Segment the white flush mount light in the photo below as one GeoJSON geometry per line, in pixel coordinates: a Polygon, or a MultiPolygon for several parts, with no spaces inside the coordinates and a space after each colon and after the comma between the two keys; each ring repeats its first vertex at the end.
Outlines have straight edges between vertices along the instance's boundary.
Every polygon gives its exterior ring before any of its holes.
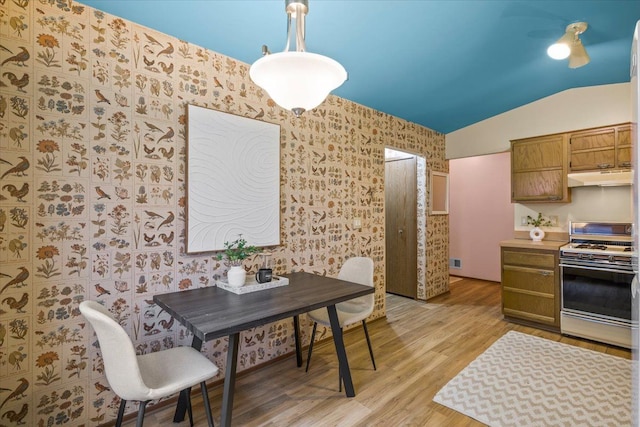
{"type": "Polygon", "coordinates": [[[270,54],[267,47],[263,46],[263,57],[256,61],[250,68],[250,78],[267,92],[274,102],[284,108],[292,111],[298,118],[305,111],[310,110],[321,104],[331,91],[342,85],[347,78],[347,73],[343,66],[333,59],[322,55],[306,52],[305,41],[305,17],[308,12],[308,0],[285,0],[285,8],[287,15],[287,42],[284,52],[270,54]],[[295,51],[289,51],[294,35],[291,31],[291,19],[295,19],[295,51]]]}
{"type": "Polygon", "coordinates": [[[579,35],[585,32],[588,27],[588,24],[584,22],[578,22],[567,25],[565,34],[555,43],[547,48],[547,54],[552,58],[558,60],[569,58],[569,62],[568,66],[571,68],[577,68],[585,65],[589,63],[590,59],[579,37],[579,35]]]}

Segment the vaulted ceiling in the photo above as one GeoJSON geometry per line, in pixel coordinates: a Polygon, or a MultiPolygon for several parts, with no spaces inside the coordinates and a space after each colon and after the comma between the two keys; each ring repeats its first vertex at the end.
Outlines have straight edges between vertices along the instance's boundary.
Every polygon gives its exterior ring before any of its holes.
{"type": "MultiPolygon", "coordinates": [[[[546,1],[542,0],[528,1],[446,1],[424,0],[402,1],[310,0],[306,38],[307,50],[334,58],[348,70],[349,78],[334,94],[444,133],[448,133],[495,115],[567,89],[629,81],[629,57],[634,27],[640,16],[640,1],[546,1]],[[546,55],[546,48],[563,35],[567,24],[584,20],[590,26],[581,38],[592,62],[578,69],[569,69],[566,60],[556,61],[546,55]]],[[[261,46],[265,43],[273,53],[283,50],[286,40],[286,18],[284,0],[237,1],[149,0],[79,0],[85,4],[251,64],[261,56],[261,46]]]]}

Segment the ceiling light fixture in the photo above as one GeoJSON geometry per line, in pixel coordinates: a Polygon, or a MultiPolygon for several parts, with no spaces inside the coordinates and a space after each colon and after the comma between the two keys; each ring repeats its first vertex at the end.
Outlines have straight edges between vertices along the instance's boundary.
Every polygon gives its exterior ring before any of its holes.
{"type": "Polygon", "coordinates": [[[567,25],[565,34],[555,43],[547,48],[547,53],[551,58],[559,60],[569,58],[568,68],[577,68],[585,65],[589,63],[590,59],[579,37],[579,35],[585,32],[588,27],[588,24],[584,22],[578,22],[567,25]]]}
{"type": "Polygon", "coordinates": [[[333,59],[322,55],[306,52],[305,41],[305,17],[308,12],[308,0],[285,0],[285,9],[288,17],[287,28],[287,43],[284,51],[279,53],[271,54],[264,44],[262,48],[264,56],[253,63],[249,70],[250,78],[267,92],[274,102],[286,109],[292,111],[298,118],[305,111],[313,109],[322,103],[331,91],[342,85],[347,78],[347,73],[343,66],[333,59]],[[292,42],[291,19],[295,18],[295,51],[289,51],[292,42]]]}

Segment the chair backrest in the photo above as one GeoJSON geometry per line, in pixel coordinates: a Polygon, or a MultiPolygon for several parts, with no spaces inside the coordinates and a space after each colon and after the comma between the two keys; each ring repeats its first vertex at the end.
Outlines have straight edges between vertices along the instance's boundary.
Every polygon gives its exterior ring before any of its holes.
{"type": "Polygon", "coordinates": [[[353,257],[346,260],[337,276],[338,279],[369,286],[374,286],[373,280],[374,268],[374,264],[372,259],[367,257],[353,257]]]}
{"type": "Polygon", "coordinates": [[[149,389],[144,383],[140,371],[134,347],[129,336],[119,323],[113,318],[105,307],[94,301],[83,301],[79,307],[82,314],[90,323],[97,335],[104,364],[104,368],[107,379],[113,391],[121,398],[127,400],[148,400],[144,397],[149,393],[149,389]]]}
{"type": "MultiPolygon", "coordinates": [[[[346,260],[337,276],[338,279],[373,287],[374,283],[373,279],[374,273],[374,264],[372,259],[367,257],[353,257],[346,260]]],[[[351,300],[354,301],[358,301],[367,313],[367,317],[373,311],[375,300],[374,293],[351,300]]]]}

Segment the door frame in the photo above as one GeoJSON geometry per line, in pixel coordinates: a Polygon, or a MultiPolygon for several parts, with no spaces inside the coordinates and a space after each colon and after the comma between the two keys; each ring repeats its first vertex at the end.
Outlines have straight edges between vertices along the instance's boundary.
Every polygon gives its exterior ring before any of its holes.
{"type": "MultiPolygon", "coordinates": [[[[427,268],[426,239],[427,223],[427,190],[427,178],[428,172],[426,158],[420,153],[409,150],[398,148],[391,145],[385,145],[385,168],[388,157],[387,156],[388,150],[398,152],[416,157],[416,175],[417,180],[416,185],[417,190],[416,223],[417,228],[416,232],[417,242],[417,263],[416,267],[417,271],[416,299],[426,300],[427,282],[426,278],[427,268]],[[421,294],[424,297],[420,298],[421,294]]],[[[385,246],[385,267],[386,265],[386,246],[387,230],[385,226],[384,232],[385,246]]],[[[386,281],[387,279],[385,274],[385,294],[386,292],[386,281]]],[[[384,190],[386,195],[386,183],[385,181],[384,190]]],[[[385,219],[386,217],[386,201],[385,203],[385,219]]]]}

